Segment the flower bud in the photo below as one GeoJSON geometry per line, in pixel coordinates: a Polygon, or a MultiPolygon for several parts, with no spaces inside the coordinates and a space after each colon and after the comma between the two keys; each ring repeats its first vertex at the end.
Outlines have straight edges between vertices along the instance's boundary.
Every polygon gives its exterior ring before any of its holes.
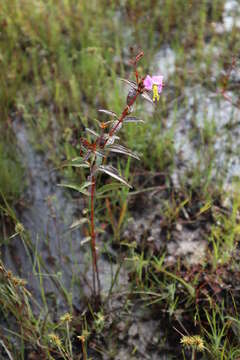
{"type": "Polygon", "coordinates": [[[127,105],[130,106],[133,104],[133,99],[136,97],[137,91],[136,89],[131,88],[128,93],[127,98],[127,105]]]}

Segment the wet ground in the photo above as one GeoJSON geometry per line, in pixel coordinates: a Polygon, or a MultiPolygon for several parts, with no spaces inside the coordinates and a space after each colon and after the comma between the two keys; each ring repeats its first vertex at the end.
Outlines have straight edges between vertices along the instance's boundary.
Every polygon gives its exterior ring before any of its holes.
{"type": "MultiPolygon", "coordinates": [[[[7,268],[12,270],[21,277],[27,280],[28,288],[40,303],[45,302],[42,296],[41,281],[44,288],[46,299],[50,301],[59,315],[63,312],[68,310],[68,305],[64,293],[68,293],[73,300],[73,304],[77,310],[81,308],[81,299],[92,294],[92,274],[89,241],[85,242],[83,227],[77,225],[86,223],[83,210],[86,205],[82,197],[72,197],[68,190],[59,186],[61,180],[56,169],[52,168],[45,155],[36,152],[29,139],[29,134],[23,119],[14,119],[14,128],[18,146],[25,169],[26,190],[22,197],[21,205],[17,215],[19,220],[23,225],[26,231],[22,237],[16,236],[10,240],[9,246],[3,248],[3,259],[7,268]],[[29,238],[32,246],[27,245],[29,238]]],[[[100,276],[103,294],[107,295],[118,267],[103,256],[99,260],[100,276]]],[[[126,275],[121,270],[120,275],[121,282],[126,284],[126,275]]]]}

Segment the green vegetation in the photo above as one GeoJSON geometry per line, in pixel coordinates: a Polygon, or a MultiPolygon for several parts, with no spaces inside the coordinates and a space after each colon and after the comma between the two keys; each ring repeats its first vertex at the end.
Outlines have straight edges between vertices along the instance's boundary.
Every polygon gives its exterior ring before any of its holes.
{"type": "MultiPolygon", "coordinates": [[[[68,0],[10,0],[0,4],[0,131],[0,195],[1,255],[8,251],[17,262],[19,245],[24,249],[31,265],[32,276],[37,279],[40,295],[35,293],[18,277],[6,269],[6,264],[0,263],[0,285],[1,323],[0,357],[12,359],[115,359],[126,346],[129,359],[151,358],[153,354],[168,359],[239,359],[240,304],[238,294],[240,278],[239,265],[239,174],[233,171],[232,177],[228,178],[229,163],[239,158],[238,124],[239,80],[229,73],[235,56],[235,68],[239,70],[238,58],[240,42],[239,28],[234,24],[230,31],[222,30],[226,0],[199,1],[183,0],[108,1],[68,0]],[[61,272],[62,262],[56,274],[45,262],[43,254],[45,247],[49,252],[49,261],[55,263],[47,235],[42,248],[38,244],[40,237],[22,221],[21,214],[31,204],[24,192],[26,187],[24,166],[28,167],[27,160],[17,147],[17,134],[11,125],[19,119],[26,130],[30,145],[50,171],[58,174],[54,185],[72,183],[72,190],[62,188],[69,200],[79,204],[80,217],[66,232],[66,242],[70,243],[71,233],[80,228],[83,235],[82,244],[89,241],[87,205],[75,191],[87,179],[85,168],[68,166],[70,159],[80,156],[80,137],[91,138],[84,132],[87,126],[99,131],[98,121],[110,120],[97,109],[108,109],[120,114],[125,105],[127,91],[120,78],[133,79],[130,61],[139,50],[143,48],[145,55],[137,68],[142,75],[163,72],[165,79],[165,88],[156,107],[138,101],[135,111],[135,115],[146,122],[140,126],[127,123],[123,130],[123,144],[142,155],[140,162],[111,159],[114,164],[135,188],[131,192],[102,176],[97,192],[96,215],[99,252],[110,264],[111,286],[104,293],[102,304],[96,307],[91,295],[79,296],[86,284],[85,268],[70,274],[70,284],[64,282],[61,272]],[[160,324],[147,344],[139,346],[142,337],[133,329],[142,321],[158,320],[160,324]],[[127,284],[122,292],[115,292],[124,270],[127,274],[127,284]],[[187,253],[181,252],[181,245],[189,240],[194,250],[187,253]],[[73,293],[77,287],[77,300],[74,304],[73,293]],[[58,298],[49,283],[60,293],[58,298]],[[193,262],[193,255],[203,255],[193,262]],[[63,306],[66,314],[61,316],[63,306]]],[[[52,206],[52,192],[46,195],[53,220],[59,207],[52,206]]],[[[70,249],[76,270],[80,264],[75,258],[76,249],[70,249]]],[[[68,254],[64,254],[64,267],[69,260],[68,254]]],[[[44,186],[48,186],[49,177],[43,179],[44,186]]],[[[85,260],[90,262],[90,254],[86,251],[85,260]]],[[[46,227],[57,226],[57,220],[46,227]]]]}
{"type": "Polygon", "coordinates": [[[0,192],[3,193],[7,200],[12,201],[16,201],[19,197],[23,188],[22,183],[23,179],[22,178],[22,167],[20,163],[19,159],[15,152],[17,150],[7,141],[3,139],[0,143],[0,162],[1,166],[0,179],[0,192]]]}

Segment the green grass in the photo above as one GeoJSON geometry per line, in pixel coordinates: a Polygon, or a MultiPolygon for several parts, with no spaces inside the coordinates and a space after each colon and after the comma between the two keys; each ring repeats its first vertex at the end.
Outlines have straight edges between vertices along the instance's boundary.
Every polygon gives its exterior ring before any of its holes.
{"type": "MultiPolygon", "coordinates": [[[[20,196],[23,190],[23,178],[22,174],[23,168],[20,162],[19,157],[16,153],[16,149],[11,143],[11,136],[6,139],[0,141],[0,166],[1,170],[0,175],[0,193],[4,195],[6,199],[12,203],[16,203],[20,196]]],[[[1,199],[0,203],[2,203],[1,199]]]]}
{"type": "MultiPolygon", "coordinates": [[[[147,48],[146,55],[142,64],[143,70],[147,70],[155,52],[162,44],[169,43],[177,52],[177,59],[182,62],[189,47],[188,41],[194,40],[194,46],[202,46],[202,38],[212,31],[205,14],[209,6],[203,2],[193,9],[191,2],[179,1],[154,2],[148,1],[143,4],[129,2],[125,9],[119,4],[114,2],[110,5],[103,0],[96,8],[93,3],[85,1],[80,2],[61,1],[56,5],[53,1],[40,2],[34,7],[25,0],[20,8],[17,0],[10,4],[4,3],[2,14],[4,30],[0,40],[3,63],[2,81],[4,85],[1,94],[1,107],[6,115],[13,104],[24,109],[24,118],[33,126],[33,134],[36,138],[35,145],[51,151],[52,160],[58,162],[60,157],[56,152],[56,147],[52,140],[53,117],[57,119],[60,134],[73,125],[81,130],[83,125],[90,123],[97,116],[96,107],[113,108],[117,113],[122,109],[123,99],[118,89],[119,84],[117,77],[125,75],[126,70],[121,61],[128,61],[124,54],[127,38],[124,34],[127,28],[133,32],[131,43],[136,43],[138,47],[147,48]],[[120,19],[113,21],[116,11],[120,11],[120,19]],[[44,27],[42,19],[48,15],[48,22],[44,27]],[[152,19],[144,24],[142,19],[152,19]],[[149,5],[154,4],[154,11],[149,5]]],[[[149,164],[149,143],[152,143],[151,156],[154,168],[164,156],[163,147],[169,148],[169,135],[154,139],[144,139],[145,129],[130,131],[126,132],[126,142],[135,143],[136,147],[141,145],[144,155],[144,165],[149,164]],[[140,137],[139,145],[133,139],[140,137]]],[[[220,19],[222,1],[213,1],[211,7],[211,22],[220,19]]],[[[175,96],[179,92],[182,85],[182,74],[174,74],[175,96]]],[[[153,121],[158,124],[154,133],[161,133],[161,115],[153,121]]],[[[63,157],[67,156],[66,149],[59,147],[63,157]]],[[[167,166],[169,161],[159,167],[167,166]]],[[[201,61],[198,56],[195,62],[201,61]]]]}

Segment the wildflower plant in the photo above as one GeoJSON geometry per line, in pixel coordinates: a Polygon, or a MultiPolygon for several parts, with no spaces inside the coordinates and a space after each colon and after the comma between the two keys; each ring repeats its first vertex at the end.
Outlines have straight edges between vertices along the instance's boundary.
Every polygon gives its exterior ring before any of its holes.
{"type": "Polygon", "coordinates": [[[119,181],[126,186],[131,188],[131,186],[125,178],[120,173],[116,168],[106,162],[109,153],[113,153],[125,155],[140,160],[139,155],[119,143],[120,137],[120,129],[127,123],[141,123],[145,122],[132,115],[133,106],[139,96],[153,104],[155,100],[159,101],[159,96],[163,87],[163,76],[152,76],[140,77],[138,73],[137,64],[144,54],[141,50],[131,62],[134,68],[135,77],[135,81],[124,79],[120,79],[130,87],[126,100],[126,104],[120,116],[113,111],[104,109],[97,110],[111,119],[104,122],[98,122],[100,128],[99,133],[87,127],[85,131],[93,137],[93,142],[89,142],[86,138],[80,138],[81,150],[81,156],[72,160],[71,166],[82,167],[89,169],[89,175],[86,182],[77,190],[90,197],[90,218],[91,244],[93,275],[93,288],[94,294],[100,296],[100,283],[97,258],[94,207],[94,203],[96,191],[96,181],[99,173],[104,173],[119,181]],[[153,92],[153,99],[151,96],[153,92]]]}
{"type": "Polygon", "coordinates": [[[183,335],[180,342],[184,347],[190,348],[201,352],[204,351],[205,347],[204,346],[204,342],[202,338],[198,335],[193,335],[191,336],[187,335],[183,335]]]}
{"type": "Polygon", "coordinates": [[[197,335],[182,335],[180,342],[183,347],[186,348],[190,349],[192,352],[192,354],[191,359],[194,360],[196,359],[196,352],[203,352],[205,349],[204,342],[201,336],[197,335]]]}

